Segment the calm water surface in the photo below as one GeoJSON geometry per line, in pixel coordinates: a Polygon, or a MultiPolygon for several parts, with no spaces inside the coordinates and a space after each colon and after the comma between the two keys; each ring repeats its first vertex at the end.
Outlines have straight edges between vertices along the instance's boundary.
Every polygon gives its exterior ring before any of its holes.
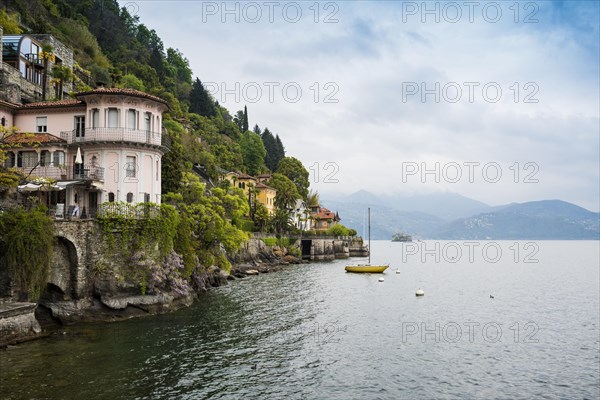
{"type": "Polygon", "coordinates": [[[88,325],[66,328],[46,339],[23,344],[0,352],[0,399],[266,399],[283,399],[546,398],[600,398],[599,242],[559,241],[522,242],[432,242],[408,244],[373,241],[373,262],[391,262],[383,283],[378,282],[379,275],[359,275],[344,273],[345,261],[286,267],[282,272],[244,279],[205,294],[193,307],[170,314],[110,324],[88,325]],[[413,295],[420,286],[426,291],[422,299],[413,295]]]}

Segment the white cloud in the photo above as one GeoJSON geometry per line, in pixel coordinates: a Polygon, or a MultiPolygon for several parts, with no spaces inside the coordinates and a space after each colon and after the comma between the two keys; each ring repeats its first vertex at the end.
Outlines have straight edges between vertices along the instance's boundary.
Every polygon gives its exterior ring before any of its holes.
{"type": "MultiPolygon", "coordinates": [[[[252,124],[267,126],[281,137],[289,154],[301,159],[307,167],[335,162],[339,167],[337,184],[314,184],[319,190],[331,193],[349,193],[362,188],[378,193],[394,190],[451,190],[493,204],[558,197],[597,211],[599,204],[599,124],[598,3],[590,2],[553,3],[549,2],[522,2],[517,24],[511,2],[502,4],[502,19],[496,23],[488,22],[476,11],[474,23],[467,20],[467,9],[458,23],[434,22],[432,16],[423,24],[419,15],[403,15],[400,2],[320,2],[319,24],[314,22],[313,2],[298,2],[304,14],[298,23],[288,23],[277,10],[271,24],[265,6],[259,23],[233,22],[234,14],[226,15],[228,23],[221,23],[221,13],[203,16],[202,10],[208,3],[222,7],[222,2],[154,1],[138,3],[141,22],[156,30],[167,46],[180,49],[202,81],[225,83],[228,89],[254,82],[263,87],[263,97],[257,103],[235,102],[232,95],[219,101],[233,113],[247,103],[252,124]],[[403,184],[399,178],[403,162],[498,162],[505,170],[514,163],[536,162],[539,167],[540,183],[527,185],[504,182],[496,184],[481,182],[462,184],[403,184]],[[453,95],[453,81],[463,90],[461,100],[453,105],[442,98],[438,104],[430,93],[422,103],[419,95],[409,96],[403,102],[403,90],[409,82],[424,83],[431,89],[437,81],[453,95]],[[488,82],[502,88],[502,99],[496,103],[485,102],[481,89],[488,82]],[[287,83],[298,83],[303,97],[296,103],[287,102],[280,89],[287,83]],[[336,4],[338,24],[321,22],[336,8],[323,9],[326,4],[336,4]],[[279,82],[272,102],[268,101],[266,82],[279,82]],[[472,103],[468,101],[468,88],[463,82],[478,82],[472,103]],[[531,13],[540,22],[525,24],[522,20],[531,13]],[[323,103],[328,93],[338,103],[323,103]],[[527,94],[538,103],[524,103],[527,94]],[[526,4],[535,4],[536,8],[525,8],[526,4]],[[329,81],[336,85],[325,88],[329,81]]],[[[281,2],[279,9],[292,2],[281,2]]]]}

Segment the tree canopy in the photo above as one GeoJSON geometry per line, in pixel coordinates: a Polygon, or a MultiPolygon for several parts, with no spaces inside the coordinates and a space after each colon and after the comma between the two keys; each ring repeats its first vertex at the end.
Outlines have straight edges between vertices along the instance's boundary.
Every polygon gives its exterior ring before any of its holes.
{"type": "Polygon", "coordinates": [[[277,168],[277,172],[284,175],[294,183],[300,196],[304,199],[306,199],[308,195],[309,179],[309,173],[300,161],[293,157],[285,157],[279,161],[277,168]]]}

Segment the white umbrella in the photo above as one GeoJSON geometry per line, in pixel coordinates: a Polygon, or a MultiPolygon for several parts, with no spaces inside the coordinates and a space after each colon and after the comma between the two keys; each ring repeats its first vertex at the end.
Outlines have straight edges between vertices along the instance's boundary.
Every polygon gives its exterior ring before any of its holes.
{"type": "Polygon", "coordinates": [[[40,190],[40,189],[42,185],[38,184],[30,183],[26,183],[28,184],[20,185],[18,186],[18,190],[22,192],[31,192],[40,190]]]}
{"type": "Polygon", "coordinates": [[[75,164],[83,164],[83,160],[81,152],[80,147],[78,147],[77,152],[76,158],[75,160],[75,164]]]}

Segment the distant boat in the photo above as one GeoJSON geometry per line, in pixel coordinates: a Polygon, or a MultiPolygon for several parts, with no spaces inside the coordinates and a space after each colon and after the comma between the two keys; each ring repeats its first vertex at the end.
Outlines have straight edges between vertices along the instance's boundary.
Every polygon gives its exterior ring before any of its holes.
{"type": "Polygon", "coordinates": [[[409,235],[404,233],[395,233],[392,238],[392,242],[412,242],[412,236],[409,235]]]}
{"type": "Polygon", "coordinates": [[[389,264],[385,265],[371,265],[370,262],[371,247],[370,244],[370,207],[368,210],[368,239],[369,255],[368,264],[350,265],[345,267],[346,272],[359,273],[383,273],[389,266],[389,264]]]}

